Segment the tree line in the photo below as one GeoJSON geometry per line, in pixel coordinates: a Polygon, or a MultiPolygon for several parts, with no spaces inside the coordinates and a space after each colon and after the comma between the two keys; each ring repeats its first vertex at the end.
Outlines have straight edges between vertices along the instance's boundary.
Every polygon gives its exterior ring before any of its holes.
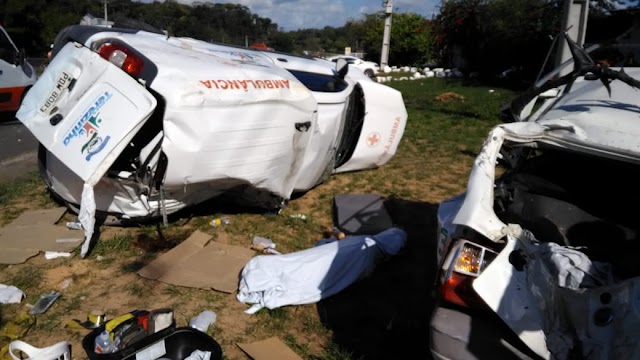
{"type": "MultiPolygon", "coordinates": [[[[108,0],[108,21],[116,21],[115,25],[130,24],[132,19],[165,31],[172,36],[186,36],[208,41],[242,46],[254,43],[265,43],[276,50],[290,53],[333,54],[344,53],[346,47],[351,47],[352,51],[364,53],[366,58],[377,62],[380,58],[384,20],[383,12],[365,15],[362,19],[349,20],[343,27],[326,27],[322,29],[308,29],[284,32],[270,19],[254,14],[245,6],[239,4],[198,2],[191,5],[180,4],[175,0],[161,2],[145,3],[128,0],[108,0]]],[[[33,57],[44,56],[60,30],[69,25],[78,24],[85,14],[104,18],[104,0],[0,0],[0,21],[20,47],[25,48],[27,55],[33,57]]],[[[428,61],[430,53],[428,20],[415,13],[400,13],[394,15],[393,37],[395,42],[389,56],[391,61],[413,64],[428,61]]]]}
{"type": "MultiPolygon", "coordinates": [[[[492,76],[509,68],[527,69],[526,77],[532,77],[542,63],[551,43],[551,38],[560,32],[564,0],[448,0],[439,9],[439,13],[428,19],[416,13],[394,13],[392,19],[389,65],[417,65],[459,66],[466,73],[477,72],[492,76]]],[[[164,30],[171,36],[186,36],[208,41],[242,46],[254,43],[264,43],[278,51],[319,56],[343,53],[348,46],[354,52],[363,53],[365,59],[379,62],[381,53],[385,14],[381,11],[350,19],[342,26],[284,32],[270,19],[253,14],[245,5],[197,2],[192,5],[181,4],[174,0],[146,3],[129,0],[108,0],[108,20],[123,24],[131,24],[126,20],[133,20],[164,30]]],[[[77,24],[85,14],[103,18],[104,0],[0,0],[0,22],[29,57],[41,57],[45,55],[58,32],[68,25],[77,24]]],[[[623,21],[605,21],[621,13],[615,9],[622,5],[637,7],[640,0],[592,0],[587,39],[605,38],[624,28],[623,21]]]]}
{"type": "Polygon", "coordinates": [[[487,77],[494,76],[508,69],[527,69],[532,71],[543,62],[551,43],[551,37],[560,31],[564,1],[530,0],[449,0],[441,10],[433,27],[435,47],[441,59],[445,62],[461,68],[468,73],[475,72],[487,77]]]}

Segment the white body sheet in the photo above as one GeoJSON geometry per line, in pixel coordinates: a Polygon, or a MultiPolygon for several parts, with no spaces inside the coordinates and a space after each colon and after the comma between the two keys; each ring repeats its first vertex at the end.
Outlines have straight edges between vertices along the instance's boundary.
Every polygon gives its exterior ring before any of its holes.
{"type": "Polygon", "coordinates": [[[242,271],[237,298],[240,302],[254,305],[245,312],[252,314],[263,308],[273,309],[282,306],[314,303],[337,293],[359,279],[371,273],[377,263],[386,257],[397,254],[405,245],[407,233],[399,228],[391,228],[374,235],[349,236],[341,240],[325,241],[313,248],[283,255],[260,255],[251,259],[242,271]]]}

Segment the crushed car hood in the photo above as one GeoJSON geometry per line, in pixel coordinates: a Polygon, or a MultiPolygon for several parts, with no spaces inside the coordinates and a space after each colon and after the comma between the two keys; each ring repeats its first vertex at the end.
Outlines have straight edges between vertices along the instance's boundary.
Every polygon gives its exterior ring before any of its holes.
{"type": "MultiPolygon", "coordinates": [[[[556,147],[603,157],[631,162],[640,162],[640,107],[635,103],[640,103],[640,91],[620,82],[611,82],[611,98],[600,81],[579,80],[573,85],[572,92],[559,99],[552,99],[546,101],[556,101],[551,110],[533,117],[530,121],[498,125],[491,131],[475,161],[470,175],[464,202],[452,223],[470,227],[491,240],[498,241],[507,234],[507,225],[498,219],[493,210],[493,186],[496,175],[495,168],[499,155],[500,149],[505,141],[523,144],[542,143],[556,147]]],[[[631,75],[640,74],[637,67],[631,75]]]]}
{"type": "MultiPolygon", "coordinates": [[[[638,159],[640,152],[640,127],[638,123],[640,119],[640,90],[635,89],[619,81],[610,82],[611,95],[599,80],[591,81],[580,78],[572,85],[571,92],[556,99],[549,100],[555,102],[548,112],[533,117],[530,121],[537,123],[547,128],[545,135],[545,141],[569,147],[573,146],[583,149],[587,152],[602,153],[612,152],[612,156],[622,156],[627,157],[631,160],[638,159]]],[[[640,77],[640,68],[632,68],[625,70],[630,76],[640,77]]]]}

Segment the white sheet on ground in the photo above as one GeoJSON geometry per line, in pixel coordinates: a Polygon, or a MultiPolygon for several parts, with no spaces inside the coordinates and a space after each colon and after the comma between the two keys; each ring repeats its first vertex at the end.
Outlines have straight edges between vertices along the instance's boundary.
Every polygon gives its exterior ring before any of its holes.
{"type": "Polygon", "coordinates": [[[0,304],[5,304],[20,303],[25,296],[25,295],[21,290],[14,286],[8,285],[0,284],[0,304]]]}
{"type": "Polygon", "coordinates": [[[354,282],[371,273],[378,262],[388,256],[397,254],[405,245],[407,235],[404,230],[397,228],[390,228],[375,235],[365,235],[349,236],[339,241],[322,241],[317,247],[283,255],[260,255],[253,258],[246,264],[241,274],[237,299],[241,302],[254,305],[245,313],[252,314],[264,307],[271,309],[287,305],[296,305],[313,303],[339,292],[354,282]]]}

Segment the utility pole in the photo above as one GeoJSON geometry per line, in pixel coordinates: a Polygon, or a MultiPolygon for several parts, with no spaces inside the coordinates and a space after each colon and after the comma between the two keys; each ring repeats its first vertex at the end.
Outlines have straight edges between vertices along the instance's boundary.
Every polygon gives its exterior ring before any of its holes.
{"type": "MultiPolygon", "coordinates": [[[[583,46],[584,44],[586,32],[589,7],[589,0],[565,0],[563,12],[562,29],[566,31],[570,38],[575,41],[578,45],[583,46]]],[[[556,66],[571,58],[571,53],[568,46],[563,38],[558,38],[558,51],[556,59],[556,66]]],[[[573,70],[571,68],[565,69],[565,73],[559,75],[563,75],[573,70]]]]}
{"type": "Polygon", "coordinates": [[[105,26],[108,26],[108,17],[107,4],[107,0],[104,0],[104,14],[105,26]]]}
{"type": "Polygon", "coordinates": [[[393,0],[383,0],[383,6],[386,6],[385,15],[385,23],[381,54],[380,67],[382,69],[388,65],[388,60],[390,40],[391,23],[392,19],[393,0]]]}

